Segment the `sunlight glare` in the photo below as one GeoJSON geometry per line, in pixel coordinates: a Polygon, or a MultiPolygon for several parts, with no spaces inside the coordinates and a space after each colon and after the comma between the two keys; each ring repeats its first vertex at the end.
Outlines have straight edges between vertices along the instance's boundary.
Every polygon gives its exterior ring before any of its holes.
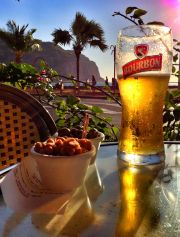
{"type": "Polygon", "coordinates": [[[179,5],[180,1],[180,0],[162,0],[162,2],[166,5],[177,7],[179,5]]]}

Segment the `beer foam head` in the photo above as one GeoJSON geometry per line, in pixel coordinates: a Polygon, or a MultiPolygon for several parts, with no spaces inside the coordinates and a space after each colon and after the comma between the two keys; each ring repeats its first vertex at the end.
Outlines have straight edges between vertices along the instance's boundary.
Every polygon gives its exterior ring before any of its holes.
{"type": "MultiPolygon", "coordinates": [[[[138,77],[159,77],[157,78],[162,77],[170,77],[170,74],[165,73],[153,72],[145,72],[141,73],[137,73],[130,76],[129,77],[133,78],[133,76],[136,80],[137,78],[138,77]]],[[[123,74],[117,74],[117,77],[118,79],[123,78],[123,74]]]]}
{"type": "Polygon", "coordinates": [[[117,74],[133,75],[137,73],[143,73],[145,72],[155,74],[153,73],[157,73],[170,74],[172,70],[172,56],[173,58],[172,49],[172,38],[171,31],[168,27],[144,25],[145,26],[136,26],[124,28],[119,34],[116,49],[116,68],[117,74]]]}

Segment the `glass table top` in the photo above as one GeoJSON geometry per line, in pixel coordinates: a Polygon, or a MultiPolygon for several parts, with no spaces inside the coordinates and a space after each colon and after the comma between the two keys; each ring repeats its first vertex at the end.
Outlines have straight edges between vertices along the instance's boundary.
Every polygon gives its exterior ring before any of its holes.
{"type": "Polygon", "coordinates": [[[54,236],[87,237],[154,237],[180,237],[180,144],[165,144],[166,158],[165,164],[154,165],[141,167],[131,167],[120,161],[117,161],[117,144],[101,146],[99,151],[96,163],[88,168],[86,179],[83,185],[76,190],[73,194],[64,210],[63,214],[18,213],[6,207],[1,194],[0,199],[0,236],[5,237],[50,237],[54,236]]]}

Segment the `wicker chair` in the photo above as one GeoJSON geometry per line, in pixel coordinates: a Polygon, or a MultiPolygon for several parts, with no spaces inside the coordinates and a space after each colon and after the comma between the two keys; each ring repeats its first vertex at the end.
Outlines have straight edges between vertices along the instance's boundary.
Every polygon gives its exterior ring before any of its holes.
{"type": "Polygon", "coordinates": [[[56,132],[56,126],[53,120],[47,110],[33,97],[27,93],[20,90],[14,87],[0,83],[0,175],[12,168],[16,164],[26,157],[28,156],[30,148],[34,142],[39,140],[41,141],[45,140],[56,132]]]}

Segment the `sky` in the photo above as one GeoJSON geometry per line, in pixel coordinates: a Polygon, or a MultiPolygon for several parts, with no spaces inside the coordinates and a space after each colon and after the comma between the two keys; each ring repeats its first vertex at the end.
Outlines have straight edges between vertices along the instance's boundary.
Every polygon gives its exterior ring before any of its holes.
{"type": "MultiPolygon", "coordinates": [[[[55,28],[60,28],[64,30],[69,30],[71,24],[74,19],[76,12],[80,12],[84,14],[88,20],[93,20],[100,24],[103,29],[105,34],[106,44],[109,46],[116,45],[117,37],[119,30],[133,24],[120,16],[113,17],[112,14],[116,11],[124,13],[126,8],[130,6],[141,8],[148,12],[144,18],[144,22],[153,21],[161,21],[171,28],[173,33],[173,38],[180,40],[180,0],[105,0],[68,0],[70,1],[62,0],[20,0],[19,2],[16,0],[0,0],[0,28],[6,28],[6,24],[8,20],[15,20],[17,24],[21,26],[25,24],[29,24],[29,29],[36,28],[37,30],[33,37],[46,41],[52,41],[52,37],[51,34],[55,28]]],[[[101,52],[100,49],[87,47],[82,53],[90,59],[90,60],[95,62],[99,69],[100,75],[104,78],[107,76],[110,82],[113,75],[113,58],[112,49],[109,49],[105,52],[101,52]]],[[[62,47],[65,49],[73,49],[70,47],[62,47]]]]}

